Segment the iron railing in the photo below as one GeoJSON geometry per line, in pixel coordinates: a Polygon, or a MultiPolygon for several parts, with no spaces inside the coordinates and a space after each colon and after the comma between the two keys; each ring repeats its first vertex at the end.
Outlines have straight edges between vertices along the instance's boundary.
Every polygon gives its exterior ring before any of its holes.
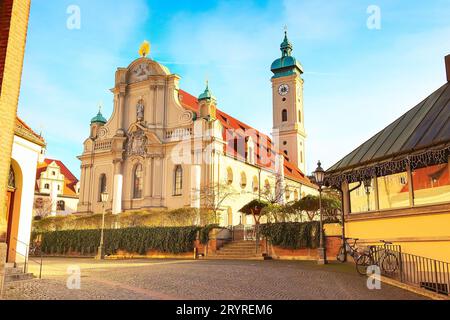
{"type": "Polygon", "coordinates": [[[255,253],[259,253],[260,249],[260,246],[261,236],[259,232],[259,225],[238,225],[236,226],[229,226],[228,228],[231,232],[231,241],[255,241],[255,253]]]}
{"type": "Polygon", "coordinates": [[[370,247],[374,261],[380,268],[383,275],[400,281],[400,282],[435,292],[439,294],[450,295],[450,263],[402,252],[401,246],[397,245],[378,245],[370,247]],[[382,260],[387,254],[391,254],[395,256],[398,264],[394,271],[384,270],[382,265],[382,260]]]}
{"type": "MultiPolygon", "coordinates": [[[[26,243],[17,239],[18,238],[13,239],[22,245],[25,246],[25,254],[23,254],[19,252],[15,249],[13,249],[14,252],[24,258],[23,272],[24,274],[28,273],[28,269],[29,263],[30,261],[35,263],[39,265],[39,279],[42,279],[43,258],[43,256],[41,250],[40,253],[40,260],[33,259],[29,257],[30,250],[30,246],[26,243]]],[[[17,263],[14,264],[17,265],[17,263]]]]}

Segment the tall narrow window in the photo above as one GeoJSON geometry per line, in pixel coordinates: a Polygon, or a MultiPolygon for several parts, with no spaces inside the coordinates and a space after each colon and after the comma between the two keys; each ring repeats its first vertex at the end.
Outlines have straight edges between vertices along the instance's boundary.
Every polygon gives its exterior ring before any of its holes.
{"type": "Polygon", "coordinates": [[[182,195],[182,186],[183,180],[182,182],[183,176],[183,172],[182,167],[181,165],[177,165],[175,168],[174,173],[174,195],[177,196],[182,195]]]}
{"type": "Polygon", "coordinates": [[[142,166],[141,164],[137,164],[134,169],[133,178],[134,176],[133,187],[133,198],[136,199],[142,198],[143,183],[143,179],[142,174],[143,176],[142,166]]]}
{"type": "Polygon", "coordinates": [[[282,122],[287,122],[288,120],[288,113],[286,109],[283,109],[282,112],[282,122]]]}
{"type": "Polygon", "coordinates": [[[101,174],[99,180],[99,189],[98,198],[98,202],[100,202],[102,201],[101,196],[102,193],[106,192],[107,181],[106,174],[101,174]]]}

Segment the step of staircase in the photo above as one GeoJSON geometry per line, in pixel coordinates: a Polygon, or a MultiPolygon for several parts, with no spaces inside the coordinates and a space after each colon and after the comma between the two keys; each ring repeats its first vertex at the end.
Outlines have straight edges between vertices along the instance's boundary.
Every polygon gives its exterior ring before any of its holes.
{"type": "Polygon", "coordinates": [[[224,256],[210,255],[205,258],[205,259],[210,260],[265,260],[265,259],[262,255],[260,256],[237,256],[224,256]]]}
{"type": "Polygon", "coordinates": [[[5,269],[5,283],[9,283],[17,281],[22,281],[34,279],[34,275],[31,273],[24,273],[22,269],[20,268],[8,266],[5,269]]]}
{"type": "Polygon", "coordinates": [[[206,257],[206,259],[212,259],[217,260],[221,259],[228,260],[264,260],[264,256],[259,252],[255,252],[256,248],[256,241],[236,241],[225,244],[221,249],[217,250],[215,254],[211,254],[206,257]]]}

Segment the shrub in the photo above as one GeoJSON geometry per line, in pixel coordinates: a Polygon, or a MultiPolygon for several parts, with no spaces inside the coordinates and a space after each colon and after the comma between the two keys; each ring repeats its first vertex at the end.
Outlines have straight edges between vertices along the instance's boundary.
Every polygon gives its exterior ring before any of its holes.
{"type": "Polygon", "coordinates": [[[319,247],[320,235],[319,231],[320,227],[320,223],[316,221],[311,222],[300,223],[296,222],[278,223],[260,225],[259,230],[261,234],[271,240],[273,245],[288,249],[298,249],[309,248],[313,249],[319,247]]]}
{"type": "MultiPolygon", "coordinates": [[[[196,227],[137,227],[133,228],[113,229],[106,229],[104,235],[105,250],[107,254],[114,254],[119,250],[123,250],[131,253],[144,254],[151,250],[168,253],[182,253],[192,251],[198,232],[202,228],[196,227]]],[[[100,241],[100,230],[67,230],[39,233],[33,232],[32,237],[32,241],[40,240],[42,253],[50,255],[55,254],[63,255],[69,252],[75,252],[85,255],[91,255],[95,253],[100,241]]]]}
{"type": "MultiPolygon", "coordinates": [[[[212,213],[206,210],[200,210],[189,208],[183,208],[169,211],[165,210],[141,211],[127,212],[117,215],[105,214],[105,228],[122,228],[145,227],[173,227],[192,226],[200,218],[200,225],[210,225],[214,220],[212,213]]],[[[44,232],[70,230],[88,230],[101,228],[102,220],[102,214],[75,214],[71,215],[65,216],[48,217],[33,221],[33,230],[37,232],[44,232]]]]}
{"type": "Polygon", "coordinates": [[[199,233],[199,239],[201,244],[207,244],[209,240],[209,235],[212,230],[216,228],[220,228],[219,225],[215,224],[210,224],[212,225],[208,225],[202,228],[201,229],[199,233]]]}

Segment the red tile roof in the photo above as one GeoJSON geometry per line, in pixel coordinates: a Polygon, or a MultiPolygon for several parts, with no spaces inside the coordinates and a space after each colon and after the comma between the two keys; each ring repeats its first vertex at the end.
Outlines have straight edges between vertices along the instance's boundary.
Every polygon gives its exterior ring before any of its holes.
{"type": "Polygon", "coordinates": [[[25,139],[37,144],[41,146],[45,146],[45,141],[42,136],[33,131],[24,121],[17,116],[16,115],[16,119],[15,134],[25,139]]]}
{"type": "MultiPolygon", "coordinates": [[[[255,163],[260,167],[275,171],[275,155],[280,153],[284,158],[284,170],[285,176],[293,180],[300,182],[305,185],[316,187],[294,163],[290,162],[288,157],[275,148],[270,137],[229,115],[221,110],[217,109],[216,116],[224,128],[223,137],[227,144],[224,151],[228,155],[233,156],[242,161],[246,160],[246,145],[250,137],[251,137],[255,146],[255,163]],[[260,152],[264,150],[267,152],[260,152]]],[[[197,113],[199,112],[199,107],[197,99],[186,91],[179,89],[179,99],[183,107],[197,113]]]]}
{"type": "MultiPolygon", "coordinates": [[[[54,162],[60,167],[61,173],[65,178],[65,186],[63,192],[64,195],[73,196],[77,195],[76,189],[76,185],[78,182],[78,180],[64,164],[60,160],[50,159],[45,159],[44,162],[38,164],[36,175],[36,180],[40,179],[41,173],[47,170],[48,165],[54,162]]],[[[38,193],[39,189],[37,183],[36,184],[36,190],[38,193]]]]}

